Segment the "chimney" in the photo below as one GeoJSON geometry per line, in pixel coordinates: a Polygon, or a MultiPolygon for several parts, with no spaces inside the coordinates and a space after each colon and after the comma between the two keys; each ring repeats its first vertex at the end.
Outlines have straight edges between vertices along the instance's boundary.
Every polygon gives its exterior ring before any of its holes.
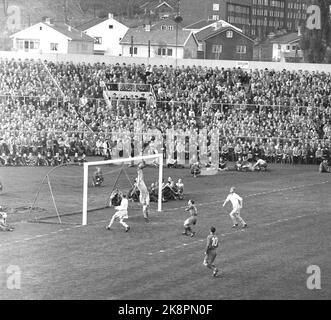
{"type": "Polygon", "coordinates": [[[111,13],[108,13],[108,17],[109,19],[113,19],[114,17],[115,16],[111,13]]]}
{"type": "Polygon", "coordinates": [[[216,23],[215,21],[214,28],[216,30],[218,30],[223,27],[222,21],[217,21],[216,23]]]}
{"type": "Polygon", "coordinates": [[[51,18],[47,17],[45,17],[44,20],[45,23],[49,25],[51,25],[51,18]]]}
{"type": "Polygon", "coordinates": [[[145,30],[146,32],[150,32],[151,30],[151,25],[150,24],[146,24],[145,26],[145,30]]]}

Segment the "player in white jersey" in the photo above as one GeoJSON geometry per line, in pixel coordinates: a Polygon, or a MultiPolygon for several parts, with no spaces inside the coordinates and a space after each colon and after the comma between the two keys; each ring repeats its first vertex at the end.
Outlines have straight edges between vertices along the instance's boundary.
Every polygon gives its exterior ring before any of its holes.
{"type": "Polygon", "coordinates": [[[138,165],[137,172],[137,180],[136,184],[140,192],[139,200],[143,207],[143,215],[146,222],[149,222],[149,215],[148,211],[150,203],[150,199],[149,192],[144,181],[143,168],[145,167],[145,163],[143,162],[138,165]]]}
{"type": "Polygon", "coordinates": [[[238,221],[239,221],[245,229],[247,226],[246,222],[244,221],[240,215],[240,211],[243,205],[243,199],[239,195],[235,193],[235,187],[230,187],[230,192],[223,204],[223,208],[229,200],[232,204],[232,211],[230,212],[230,216],[233,222],[233,228],[237,227],[238,225],[238,221]]]}
{"type": "Polygon", "coordinates": [[[116,212],[112,217],[109,224],[106,229],[110,231],[111,227],[115,220],[118,220],[121,225],[125,228],[125,232],[127,232],[130,230],[130,226],[124,222],[124,219],[128,219],[128,200],[125,194],[123,194],[120,206],[116,206],[115,208],[116,212]]]}

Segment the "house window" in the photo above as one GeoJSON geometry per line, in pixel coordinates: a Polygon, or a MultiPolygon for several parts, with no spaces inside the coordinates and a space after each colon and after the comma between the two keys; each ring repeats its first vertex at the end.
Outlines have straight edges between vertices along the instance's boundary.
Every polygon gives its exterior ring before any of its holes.
{"type": "Polygon", "coordinates": [[[236,52],[240,54],[246,54],[246,46],[242,45],[238,45],[236,48],[236,52]]]}
{"type": "Polygon", "coordinates": [[[58,43],[50,43],[50,50],[53,51],[58,51],[58,43]]]}
{"type": "Polygon", "coordinates": [[[226,32],[226,37],[229,38],[233,38],[233,31],[229,30],[226,32]]]}
{"type": "Polygon", "coordinates": [[[296,45],[292,45],[292,51],[294,51],[298,48],[297,47],[296,45]]]}
{"type": "Polygon", "coordinates": [[[95,37],[95,44],[102,44],[102,37],[95,37]]]}
{"type": "Polygon", "coordinates": [[[290,51],[290,46],[288,44],[286,47],[286,51],[290,51]]]}
{"type": "Polygon", "coordinates": [[[166,52],[166,48],[158,48],[158,55],[161,56],[166,56],[167,50],[166,52]]]}
{"type": "Polygon", "coordinates": [[[219,20],[219,15],[212,15],[212,20],[219,20]]]}
{"type": "Polygon", "coordinates": [[[130,49],[130,53],[131,55],[134,54],[136,55],[137,53],[137,47],[132,48],[131,46],[130,49]]]}
{"type": "Polygon", "coordinates": [[[218,3],[214,3],[213,6],[213,11],[219,11],[219,4],[218,3]]]}
{"type": "Polygon", "coordinates": [[[173,54],[173,49],[167,49],[167,54],[168,56],[172,56],[173,54]]]}
{"type": "Polygon", "coordinates": [[[161,25],[161,30],[167,30],[171,31],[175,28],[171,25],[161,25]]]}
{"type": "Polygon", "coordinates": [[[113,25],[109,25],[109,29],[113,29],[113,25]]]}
{"type": "Polygon", "coordinates": [[[216,44],[212,45],[212,53],[221,53],[222,51],[222,45],[214,45],[216,44]]]}

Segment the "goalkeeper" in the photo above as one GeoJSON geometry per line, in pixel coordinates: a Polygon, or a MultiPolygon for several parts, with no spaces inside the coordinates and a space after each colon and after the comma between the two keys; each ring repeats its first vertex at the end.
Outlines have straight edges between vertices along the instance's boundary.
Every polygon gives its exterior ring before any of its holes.
{"type": "Polygon", "coordinates": [[[137,187],[140,191],[139,200],[143,207],[143,215],[146,222],[149,222],[149,211],[150,199],[149,192],[144,181],[143,168],[145,167],[145,163],[144,161],[138,164],[137,173],[137,179],[136,183],[137,187]]]}

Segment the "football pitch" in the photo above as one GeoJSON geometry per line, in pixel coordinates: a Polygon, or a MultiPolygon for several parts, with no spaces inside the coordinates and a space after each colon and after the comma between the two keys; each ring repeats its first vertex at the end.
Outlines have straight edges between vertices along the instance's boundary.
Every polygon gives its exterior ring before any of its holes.
{"type": "MultiPolygon", "coordinates": [[[[5,187],[0,196],[0,204],[12,209],[14,213],[9,214],[9,222],[14,224],[16,230],[12,233],[0,232],[0,299],[182,299],[201,300],[239,299],[331,299],[331,174],[318,174],[316,166],[271,165],[269,172],[223,172],[214,176],[192,177],[188,169],[164,169],[164,177],[182,178],[185,185],[185,200],[163,203],[163,212],[156,212],[154,205],[151,214],[151,223],[145,223],[141,212],[135,208],[129,214],[130,233],[125,233],[121,225],[115,224],[111,232],[104,229],[114,210],[110,209],[101,210],[100,214],[90,215],[88,225],[30,223],[26,221],[27,209],[34,197],[42,179],[50,168],[16,167],[0,168],[0,180],[5,187]],[[205,244],[210,226],[215,226],[220,242],[216,264],[222,272],[218,278],[212,277],[211,271],[203,266],[205,244]],[[236,186],[236,192],[244,198],[242,216],[248,223],[248,229],[231,229],[230,205],[221,208],[231,186],[236,186]],[[188,199],[194,199],[198,209],[198,222],[195,228],[196,236],[192,238],[182,235],[184,221],[189,215],[184,209],[188,199]],[[307,288],[307,267],[317,265],[321,271],[321,290],[311,290],[307,288]],[[6,285],[7,278],[6,269],[10,266],[18,266],[21,272],[20,290],[9,290],[6,285]]],[[[68,192],[65,200],[69,203],[75,202],[77,194],[68,192]]]]}

